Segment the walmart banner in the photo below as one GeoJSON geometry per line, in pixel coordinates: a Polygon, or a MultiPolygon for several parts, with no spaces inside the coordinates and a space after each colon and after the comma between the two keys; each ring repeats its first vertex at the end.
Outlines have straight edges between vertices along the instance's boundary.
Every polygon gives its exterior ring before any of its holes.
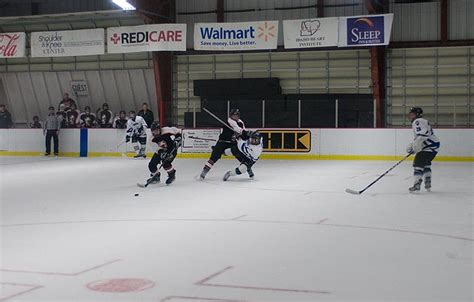
{"type": "Polygon", "coordinates": [[[286,49],[301,48],[326,47],[338,46],[338,32],[339,18],[319,18],[317,19],[283,20],[284,40],[284,46],[286,49]]]}
{"type": "Polygon", "coordinates": [[[339,47],[377,46],[382,45],[388,45],[390,40],[391,31],[393,18],[393,14],[384,14],[382,15],[369,15],[365,16],[343,17],[339,17],[339,47]]]}
{"type": "Polygon", "coordinates": [[[194,48],[197,50],[208,50],[233,51],[263,49],[276,49],[278,37],[278,21],[261,21],[259,22],[227,23],[199,23],[195,24],[194,35],[194,48]]]}

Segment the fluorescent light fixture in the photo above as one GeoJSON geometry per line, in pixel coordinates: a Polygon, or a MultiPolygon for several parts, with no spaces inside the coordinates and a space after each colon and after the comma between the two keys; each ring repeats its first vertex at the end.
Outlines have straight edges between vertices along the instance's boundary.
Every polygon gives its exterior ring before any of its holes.
{"type": "Polygon", "coordinates": [[[112,2],[124,10],[135,10],[137,9],[126,0],[112,0],[112,2]]]}

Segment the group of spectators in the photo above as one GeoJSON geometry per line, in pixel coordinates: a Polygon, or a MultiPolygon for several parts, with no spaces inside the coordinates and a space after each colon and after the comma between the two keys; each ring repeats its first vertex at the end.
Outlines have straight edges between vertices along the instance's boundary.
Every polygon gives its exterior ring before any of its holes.
{"type": "MultiPolygon", "coordinates": [[[[91,111],[91,106],[85,106],[83,112],[80,112],[77,108],[75,101],[69,97],[68,93],[64,93],[63,99],[59,104],[59,110],[55,113],[61,120],[61,128],[114,128],[125,129],[128,118],[126,113],[123,109],[119,112],[118,116],[114,116],[114,114],[107,103],[104,103],[101,108],[98,108],[95,113],[91,111]]],[[[142,108],[137,115],[142,116],[150,127],[154,119],[153,111],[149,110],[147,103],[143,103],[142,108]]],[[[38,127],[39,118],[35,116],[31,125],[31,128],[38,127]]]]}
{"type": "MultiPolygon", "coordinates": [[[[39,116],[33,116],[32,121],[28,126],[31,128],[47,129],[45,123],[48,119],[51,120],[50,116],[55,115],[60,124],[60,128],[112,128],[125,129],[128,119],[127,113],[122,109],[116,117],[106,102],[101,107],[97,109],[95,113],[91,111],[91,106],[85,106],[83,112],[78,110],[76,102],[70,98],[68,93],[65,93],[61,101],[58,106],[58,111],[52,106],[48,107],[49,112],[43,123],[40,120],[39,116]]],[[[4,104],[0,104],[0,128],[11,128],[13,124],[11,115],[4,104]]],[[[143,117],[149,128],[154,120],[154,114],[148,107],[148,103],[143,103],[142,108],[137,115],[143,117]]]]}

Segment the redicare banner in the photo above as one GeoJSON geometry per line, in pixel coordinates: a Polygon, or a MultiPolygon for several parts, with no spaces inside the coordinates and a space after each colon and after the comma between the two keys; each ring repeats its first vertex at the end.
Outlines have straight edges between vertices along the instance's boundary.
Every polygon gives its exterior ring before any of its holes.
{"type": "Polygon", "coordinates": [[[23,57],[25,56],[26,42],[26,34],[23,32],[15,32],[13,33],[0,33],[0,58],[12,58],[23,57]]]}
{"type": "Polygon", "coordinates": [[[186,51],[186,24],[154,24],[150,25],[146,25],[127,27],[116,27],[107,29],[107,37],[108,41],[107,45],[108,53],[125,53],[138,52],[161,51],[186,51]]]}
{"type": "Polygon", "coordinates": [[[383,14],[381,15],[368,15],[364,16],[342,17],[339,18],[339,47],[375,46],[384,45],[388,45],[390,40],[391,31],[393,19],[393,14],[383,14]]]}
{"type": "Polygon", "coordinates": [[[99,29],[76,30],[60,31],[36,32],[31,32],[31,57],[57,57],[74,56],[97,55],[104,54],[104,29],[99,29]]]}
{"type": "Polygon", "coordinates": [[[327,47],[338,46],[338,34],[339,18],[319,18],[315,19],[283,20],[284,44],[285,49],[302,48],[327,47]]]}
{"type": "Polygon", "coordinates": [[[257,22],[227,23],[196,23],[194,30],[194,49],[199,50],[240,51],[238,50],[277,49],[278,31],[278,21],[259,21],[257,22]]]}

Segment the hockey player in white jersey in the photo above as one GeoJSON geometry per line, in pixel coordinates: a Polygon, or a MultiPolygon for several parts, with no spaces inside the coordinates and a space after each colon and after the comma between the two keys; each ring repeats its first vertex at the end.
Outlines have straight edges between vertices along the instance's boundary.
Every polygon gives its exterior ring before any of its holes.
{"type": "Polygon", "coordinates": [[[432,176],[431,163],[437,154],[440,144],[439,140],[434,133],[430,124],[429,121],[423,118],[423,110],[419,107],[410,108],[409,117],[412,122],[412,127],[414,134],[414,141],[409,144],[407,148],[407,153],[412,153],[416,154],[413,164],[414,170],[414,185],[409,188],[409,192],[414,193],[419,192],[424,178],[426,190],[430,192],[432,176]]]}
{"type": "Polygon", "coordinates": [[[256,132],[252,132],[248,131],[248,139],[245,140],[241,138],[239,138],[236,145],[229,149],[226,149],[225,154],[228,155],[234,155],[240,163],[238,167],[232,170],[226,172],[223,178],[224,181],[227,181],[231,176],[240,175],[246,172],[248,172],[251,179],[253,179],[254,175],[252,170],[252,166],[256,163],[260,156],[263,150],[263,142],[260,133],[256,132]]]}
{"type": "Polygon", "coordinates": [[[147,137],[146,133],[147,125],[145,121],[142,117],[136,115],[135,111],[129,111],[129,120],[127,121],[126,140],[127,143],[131,141],[134,148],[136,155],[133,157],[138,158],[146,158],[145,152],[146,150],[147,137]]]}

